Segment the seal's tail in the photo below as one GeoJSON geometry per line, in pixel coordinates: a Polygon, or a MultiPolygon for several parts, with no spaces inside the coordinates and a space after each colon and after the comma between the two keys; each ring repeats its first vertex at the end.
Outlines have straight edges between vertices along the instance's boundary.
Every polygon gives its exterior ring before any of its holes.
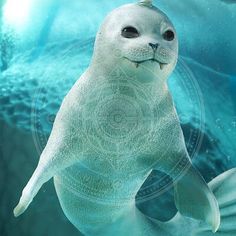
{"type": "Polygon", "coordinates": [[[203,223],[198,228],[194,233],[193,235],[196,236],[231,236],[236,235],[236,168],[225,172],[222,174],[213,179],[209,184],[209,186],[213,192],[218,202],[220,209],[221,219],[221,223],[218,231],[214,235],[211,231],[210,227],[203,223]]]}

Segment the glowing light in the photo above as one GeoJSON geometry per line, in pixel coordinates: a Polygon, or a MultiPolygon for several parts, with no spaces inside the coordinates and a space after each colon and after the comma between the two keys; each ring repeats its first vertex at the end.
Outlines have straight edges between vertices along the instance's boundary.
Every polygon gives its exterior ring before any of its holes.
{"type": "Polygon", "coordinates": [[[4,20],[9,24],[18,26],[24,24],[26,21],[27,20],[30,8],[30,4],[31,0],[8,0],[4,7],[4,20]]]}

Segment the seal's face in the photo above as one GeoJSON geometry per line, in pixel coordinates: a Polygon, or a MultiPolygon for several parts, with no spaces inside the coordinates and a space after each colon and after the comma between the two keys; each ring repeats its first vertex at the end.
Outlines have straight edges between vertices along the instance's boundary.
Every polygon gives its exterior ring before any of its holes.
{"type": "Polygon", "coordinates": [[[174,28],[167,16],[155,7],[150,8],[136,4],[130,4],[121,7],[112,12],[106,19],[98,34],[96,43],[95,52],[99,51],[98,55],[108,59],[106,63],[113,63],[117,64],[128,65],[130,69],[134,71],[146,69],[151,70],[157,76],[163,78],[167,78],[174,68],[175,67],[178,55],[178,42],[176,33],[174,28]]]}

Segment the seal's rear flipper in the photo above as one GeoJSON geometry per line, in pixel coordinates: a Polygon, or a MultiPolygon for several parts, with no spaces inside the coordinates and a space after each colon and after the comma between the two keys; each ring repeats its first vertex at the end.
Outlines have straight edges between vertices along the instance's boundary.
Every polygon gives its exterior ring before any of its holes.
{"type": "Polygon", "coordinates": [[[216,234],[212,234],[209,228],[206,224],[202,223],[195,233],[192,235],[197,236],[229,236],[236,235],[236,190],[235,186],[236,176],[236,168],[225,172],[222,174],[213,179],[209,184],[209,186],[213,192],[218,202],[220,208],[221,220],[221,224],[219,229],[216,234]]]}
{"type": "Polygon", "coordinates": [[[212,192],[197,170],[191,166],[175,185],[175,203],[177,208],[182,215],[203,221],[211,225],[213,233],[218,230],[220,223],[220,216],[218,204],[212,192]]]}

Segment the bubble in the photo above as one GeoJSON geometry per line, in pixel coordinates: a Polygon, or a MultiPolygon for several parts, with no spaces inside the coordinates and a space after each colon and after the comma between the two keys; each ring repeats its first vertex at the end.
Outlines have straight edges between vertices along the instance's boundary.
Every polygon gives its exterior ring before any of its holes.
{"type": "Polygon", "coordinates": [[[223,128],[221,119],[219,118],[217,119],[215,120],[217,121],[215,121],[218,129],[222,129],[223,128]]]}
{"type": "Polygon", "coordinates": [[[236,128],[236,121],[232,121],[231,124],[233,128],[236,128]]]}

